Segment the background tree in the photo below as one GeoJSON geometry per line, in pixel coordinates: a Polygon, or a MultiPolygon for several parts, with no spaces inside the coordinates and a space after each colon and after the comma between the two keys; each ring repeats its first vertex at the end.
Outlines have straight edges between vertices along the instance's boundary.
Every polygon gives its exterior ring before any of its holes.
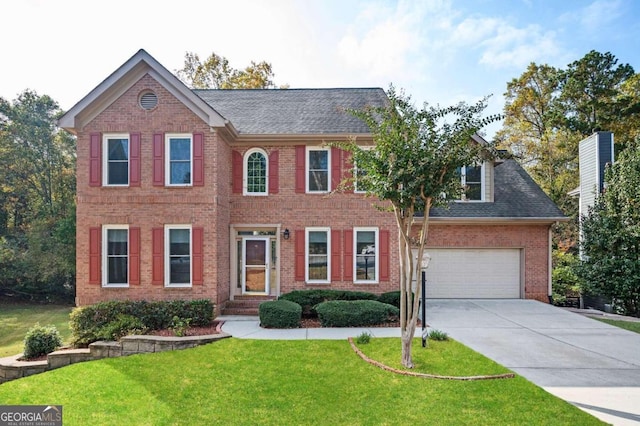
{"type": "Polygon", "coordinates": [[[72,299],[75,282],[75,139],[65,132],[59,132],[56,126],[56,120],[62,112],[51,98],[26,90],[12,103],[0,98],[0,202],[0,292],[34,298],[46,299],[51,297],[72,299]]]}
{"type": "Polygon", "coordinates": [[[611,128],[611,124],[622,119],[621,113],[624,106],[620,105],[620,99],[618,95],[624,82],[634,75],[634,69],[628,64],[617,65],[618,61],[611,52],[603,53],[592,50],[582,58],[568,65],[567,69],[564,73],[562,87],[562,98],[571,114],[567,115],[568,127],[579,132],[584,136],[592,134],[594,129],[607,130],[611,128]]]}
{"type": "Polygon", "coordinates": [[[623,151],[614,165],[609,167],[606,171],[607,190],[597,197],[594,206],[582,220],[583,239],[581,244],[583,259],[577,273],[583,280],[583,285],[588,293],[599,294],[612,298],[616,304],[626,314],[640,317],[640,238],[640,144],[623,151]]]}
{"type": "Polygon", "coordinates": [[[480,118],[486,106],[486,98],[472,106],[462,103],[447,108],[423,106],[420,110],[413,105],[409,96],[399,93],[391,86],[388,92],[389,103],[386,107],[349,110],[353,115],[360,118],[370,127],[374,143],[373,149],[363,149],[354,142],[338,144],[344,149],[352,153],[353,162],[357,167],[358,186],[366,188],[367,194],[374,196],[386,205],[391,205],[398,229],[401,301],[400,314],[402,341],[402,366],[413,368],[411,348],[417,324],[421,287],[417,286],[414,293],[413,285],[427,240],[430,208],[436,206],[448,204],[447,200],[460,199],[461,191],[459,168],[480,160],[481,156],[490,147],[482,146],[472,141],[472,136],[487,124],[500,117],[480,118]],[[416,214],[423,217],[421,221],[416,219],[416,214]]]}
{"type": "Polygon", "coordinates": [[[610,123],[610,129],[614,134],[616,142],[621,145],[634,144],[640,140],[640,73],[636,73],[621,84],[615,103],[620,112],[620,116],[624,119],[616,120],[610,123]]]}
{"type": "Polygon", "coordinates": [[[582,58],[569,64],[564,70],[545,65],[530,64],[522,75],[508,83],[505,95],[504,120],[502,129],[496,134],[496,141],[500,147],[508,149],[540,186],[571,220],[565,223],[554,226],[554,244],[564,249],[578,247],[578,199],[567,194],[579,185],[578,154],[578,142],[597,128],[616,131],[616,145],[623,146],[638,135],[633,123],[640,119],[640,98],[632,67],[628,65],[618,65],[615,56],[608,52],[604,54],[592,50],[582,58]]]}
{"type": "Polygon", "coordinates": [[[276,88],[273,80],[274,74],[271,64],[264,61],[257,63],[253,61],[243,70],[234,69],[230,66],[229,61],[225,58],[213,53],[203,62],[202,62],[197,54],[192,52],[186,52],[185,57],[184,65],[182,69],[176,71],[177,76],[187,85],[194,89],[257,89],[276,88]]]}

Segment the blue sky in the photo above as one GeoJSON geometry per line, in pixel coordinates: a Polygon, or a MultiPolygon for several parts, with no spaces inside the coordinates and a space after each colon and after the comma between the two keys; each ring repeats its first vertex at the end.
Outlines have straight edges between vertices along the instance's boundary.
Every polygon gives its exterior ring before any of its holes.
{"type": "MultiPolygon", "coordinates": [[[[203,59],[212,52],[228,58],[234,68],[243,68],[251,61],[265,60],[273,65],[276,83],[293,87],[387,87],[391,84],[406,91],[416,103],[448,105],[461,101],[472,103],[487,95],[492,95],[487,113],[501,112],[504,102],[503,95],[508,81],[521,75],[531,61],[563,68],[592,50],[614,54],[620,63],[629,63],[640,73],[640,0],[418,0],[410,1],[306,0],[184,0],[176,1],[154,0],[2,0],[0,31],[4,46],[0,55],[0,96],[11,101],[27,88],[52,97],[65,110],[70,108],[138,50],[142,47],[171,71],[181,68],[186,51],[198,53],[203,59]]],[[[493,124],[486,132],[491,137],[500,124],[493,124]]]]}

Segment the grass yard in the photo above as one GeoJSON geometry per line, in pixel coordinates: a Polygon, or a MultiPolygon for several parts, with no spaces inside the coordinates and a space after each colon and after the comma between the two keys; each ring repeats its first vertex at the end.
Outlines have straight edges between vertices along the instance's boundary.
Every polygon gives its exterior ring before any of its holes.
{"type": "MultiPolygon", "coordinates": [[[[347,341],[315,340],[284,341],[229,339],[188,350],[107,359],[77,364],[0,385],[0,404],[62,404],[65,425],[114,425],[125,424],[148,425],[392,425],[419,424],[458,425],[526,425],[539,424],[594,425],[603,423],[577,408],[551,395],[522,378],[466,382],[426,379],[393,374],[366,363],[355,354],[347,341]]],[[[457,342],[433,342],[430,349],[424,350],[416,339],[414,354],[417,370],[426,373],[468,375],[504,373],[509,371],[457,342]]],[[[400,339],[373,338],[369,344],[359,346],[368,356],[392,366],[398,366],[400,339]]]]}
{"type": "Polygon", "coordinates": [[[640,322],[636,322],[620,320],[615,320],[600,318],[593,318],[602,322],[621,328],[638,333],[640,333],[640,322]]]}
{"type": "Polygon", "coordinates": [[[0,357],[10,356],[18,354],[22,352],[24,348],[23,343],[24,338],[28,330],[38,322],[42,325],[54,324],[60,333],[64,341],[68,341],[70,337],[69,324],[69,315],[72,309],[72,306],[49,305],[15,304],[0,303],[0,357]]]}

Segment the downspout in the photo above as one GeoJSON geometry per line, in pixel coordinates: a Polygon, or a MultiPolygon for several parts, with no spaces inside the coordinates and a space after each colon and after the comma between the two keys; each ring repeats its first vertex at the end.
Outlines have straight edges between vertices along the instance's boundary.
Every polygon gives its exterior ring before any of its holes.
{"type": "MultiPolygon", "coordinates": [[[[548,234],[548,299],[550,304],[553,304],[552,287],[552,269],[553,265],[552,250],[552,226],[550,224],[548,234]]],[[[558,225],[558,221],[554,224],[558,225]]]]}

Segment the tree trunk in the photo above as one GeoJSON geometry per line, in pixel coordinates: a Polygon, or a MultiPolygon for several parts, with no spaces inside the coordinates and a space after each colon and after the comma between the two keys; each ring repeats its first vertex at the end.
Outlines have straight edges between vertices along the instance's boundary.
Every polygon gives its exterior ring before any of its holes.
{"type": "Polygon", "coordinates": [[[407,333],[403,333],[401,338],[402,342],[402,357],[401,361],[402,365],[406,368],[414,368],[414,364],[413,362],[411,353],[412,349],[412,343],[413,335],[407,335],[407,333]]]}

